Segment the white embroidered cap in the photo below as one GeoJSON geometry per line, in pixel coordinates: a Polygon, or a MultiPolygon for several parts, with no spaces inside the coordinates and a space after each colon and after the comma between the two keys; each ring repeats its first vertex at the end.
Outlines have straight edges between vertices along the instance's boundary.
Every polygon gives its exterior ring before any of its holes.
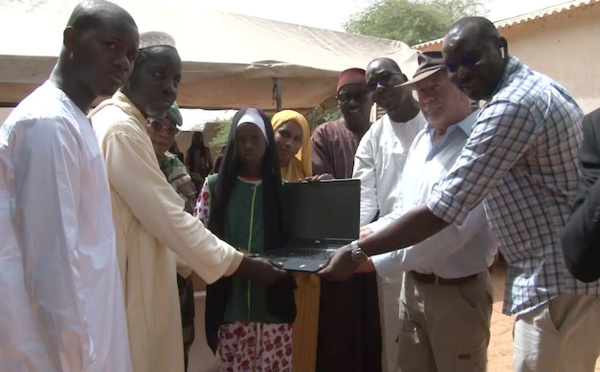
{"type": "Polygon", "coordinates": [[[148,32],[144,32],[140,34],[140,38],[139,49],[142,49],[157,46],[168,46],[174,48],[176,48],[175,42],[174,38],[170,35],[164,32],[156,31],[150,31],[148,32]]]}

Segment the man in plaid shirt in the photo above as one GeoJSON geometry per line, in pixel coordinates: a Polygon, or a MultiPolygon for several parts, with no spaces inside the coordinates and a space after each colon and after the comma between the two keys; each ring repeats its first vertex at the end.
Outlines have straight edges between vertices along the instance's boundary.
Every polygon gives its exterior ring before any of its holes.
{"type": "Polygon", "coordinates": [[[559,235],[566,222],[578,183],[577,159],[583,113],[566,90],[549,78],[531,70],[517,59],[508,55],[507,44],[490,21],[484,18],[472,17],[462,19],[452,26],[444,38],[443,49],[444,61],[451,81],[472,99],[486,101],[472,129],[472,133],[460,156],[445,178],[438,184],[425,204],[416,207],[395,221],[386,229],[340,249],[320,272],[323,277],[342,280],[367,259],[365,255],[373,255],[413,245],[433,235],[452,223],[460,225],[469,211],[482,201],[486,209],[490,225],[509,267],[503,312],[516,316],[514,331],[514,367],[516,371],[593,371],[600,349],[600,287],[598,282],[584,283],[577,281],[566,269],[561,249],[559,235]]]}

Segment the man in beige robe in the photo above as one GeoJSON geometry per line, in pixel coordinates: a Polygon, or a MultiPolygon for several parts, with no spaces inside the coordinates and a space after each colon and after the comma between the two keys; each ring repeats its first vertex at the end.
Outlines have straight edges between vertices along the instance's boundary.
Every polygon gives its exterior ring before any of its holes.
{"type": "Polygon", "coordinates": [[[89,114],[106,163],[110,187],[116,236],[117,254],[125,296],[133,369],[137,372],[180,372],[184,370],[180,313],[176,277],[176,254],[210,284],[222,276],[237,273],[263,285],[268,285],[288,275],[264,259],[252,258],[243,255],[205,229],[200,221],[184,211],[184,202],[168,183],[159,167],[146,127],[148,117],[164,117],[177,96],[177,86],[181,78],[181,61],[170,36],[162,33],[147,33],[140,36],[140,49],[131,78],[112,98],[103,102],[89,114]]]}

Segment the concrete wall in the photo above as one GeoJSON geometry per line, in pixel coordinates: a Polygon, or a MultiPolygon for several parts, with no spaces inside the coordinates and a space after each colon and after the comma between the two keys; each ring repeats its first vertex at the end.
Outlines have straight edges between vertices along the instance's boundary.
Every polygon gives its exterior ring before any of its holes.
{"type": "MultiPolygon", "coordinates": [[[[500,33],[507,39],[509,54],[515,56],[528,66],[551,77],[569,90],[586,114],[600,106],[600,50],[599,46],[600,28],[600,3],[586,6],[508,27],[501,28],[500,33]]],[[[419,49],[426,50],[441,50],[441,43],[436,43],[419,49]]]]}
{"type": "Polygon", "coordinates": [[[600,5],[585,7],[571,11],[564,15],[559,14],[553,15],[521,25],[503,29],[502,34],[507,39],[509,54],[516,56],[523,62],[533,68],[553,78],[569,90],[585,113],[592,111],[600,106],[600,51],[598,38],[600,34],[600,5]]]}

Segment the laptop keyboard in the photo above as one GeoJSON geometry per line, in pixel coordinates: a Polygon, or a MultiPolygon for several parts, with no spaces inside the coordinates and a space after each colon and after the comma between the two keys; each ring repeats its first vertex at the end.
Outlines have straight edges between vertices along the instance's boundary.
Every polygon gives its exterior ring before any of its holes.
{"type": "Polygon", "coordinates": [[[292,258],[298,258],[318,260],[327,260],[335,251],[335,249],[327,249],[305,248],[295,248],[291,249],[277,249],[266,253],[265,256],[277,258],[281,257],[292,258]]]}

